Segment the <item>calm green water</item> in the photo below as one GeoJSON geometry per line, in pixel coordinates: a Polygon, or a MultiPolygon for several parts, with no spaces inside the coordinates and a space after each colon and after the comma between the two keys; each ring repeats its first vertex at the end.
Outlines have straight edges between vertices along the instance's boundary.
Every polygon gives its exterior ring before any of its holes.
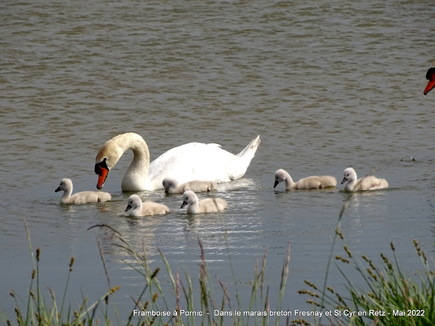
{"type": "MultiPolygon", "coordinates": [[[[353,196],[342,222],[345,243],[356,253],[377,257],[378,252],[386,252],[393,240],[407,270],[418,270],[411,241],[417,238],[432,259],[435,251],[434,104],[435,92],[423,97],[426,70],[433,64],[432,22],[435,12],[431,1],[307,1],[151,1],[93,2],[3,1],[0,5],[0,119],[1,123],[0,190],[0,251],[1,297],[6,298],[11,289],[24,298],[30,278],[32,266],[24,220],[28,223],[33,246],[42,248],[42,282],[60,294],[63,290],[70,256],[76,257],[71,289],[71,301],[79,303],[82,292],[92,299],[100,297],[108,287],[96,241],[103,250],[111,284],[123,286],[113,299],[122,321],[134,307],[130,297],[138,294],[143,285],[139,276],[125,265],[126,254],[112,245],[113,237],[108,231],[87,228],[100,222],[114,227],[138,249],[145,248],[153,267],[162,266],[156,247],[162,250],[175,270],[189,269],[194,279],[198,272],[199,251],[198,240],[203,242],[211,273],[229,284],[236,278],[242,299],[249,297],[254,266],[267,250],[267,280],[272,292],[278,287],[282,264],[289,242],[291,249],[290,273],[283,307],[291,309],[310,308],[296,291],[304,287],[304,278],[321,284],[339,211],[347,196],[339,185],[336,190],[290,193],[273,189],[273,171],[284,167],[296,180],[309,175],[330,174],[341,180],[343,169],[352,165],[361,176],[370,173],[389,179],[390,190],[353,196]],[[115,134],[136,131],[147,140],[153,158],[175,146],[191,141],[216,142],[235,154],[259,133],[263,141],[244,179],[220,187],[216,195],[227,199],[230,209],[222,214],[190,218],[180,209],[181,197],[167,197],[160,191],[139,193],[143,198],[164,202],[174,211],[163,217],[133,221],[120,217],[129,194],[120,192],[120,181],[132,155],[125,156],[110,175],[104,189],[112,193],[113,201],[106,204],[62,207],[54,190],[62,177],[72,178],[76,191],[95,189],[94,158],[101,145],[115,134]]],[[[2,299],[0,314],[13,318],[13,300],[2,299]]],[[[340,289],[344,282],[334,269],[329,282],[340,289]]]]}

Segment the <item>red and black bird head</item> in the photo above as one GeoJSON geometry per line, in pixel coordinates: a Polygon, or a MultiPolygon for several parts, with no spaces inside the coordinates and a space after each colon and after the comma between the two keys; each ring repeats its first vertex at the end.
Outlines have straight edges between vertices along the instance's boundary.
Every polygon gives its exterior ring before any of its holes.
{"type": "Polygon", "coordinates": [[[426,95],[435,87],[435,67],[430,67],[432,68],[429,68],[426,74],[426,78],[428,81],[428,83],[423,93],[426,95]]]}

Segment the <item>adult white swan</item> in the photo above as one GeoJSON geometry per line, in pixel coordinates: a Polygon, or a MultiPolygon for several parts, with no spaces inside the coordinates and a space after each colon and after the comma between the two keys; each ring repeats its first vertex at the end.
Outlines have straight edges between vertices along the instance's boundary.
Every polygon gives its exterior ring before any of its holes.
{"type": "Polygon", "coordinates": [[[123,133],[107,141],[99,151],[96,157],[95,172],[98,176],[97,189],[102,188],[110,170],[115,166],[125,151],[129,149],[133,151],[134,157],[123,178],[121,185],[122,191],[137,191],[162,189],[162,180],[167,177],[175,180],[180,184],[194,180],[207,180],[218,183],[238,179],[243,177],[260,143],[260,135],[252,140],[240,153],[236,155],[222,149],[220,145],[216,144],[190,143],[173,148],[163,154],[150,163],[150,156],[148,147],[144,139],[136,133],[123,133]]]}

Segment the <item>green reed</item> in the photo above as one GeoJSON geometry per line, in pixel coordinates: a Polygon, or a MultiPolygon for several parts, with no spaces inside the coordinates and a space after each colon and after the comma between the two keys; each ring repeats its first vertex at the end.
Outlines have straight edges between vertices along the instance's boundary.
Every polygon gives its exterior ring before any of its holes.
{"type": "Polygon", "coordinates": [[[99,305],[103,302],[108,303],[108,298],[120,288],[118,287],[110,288],[103,296],[93,303],[89,304],[87,299],[83,297],[83,301],[74,308],[71,305],[66,308],[70,278],[74,266],[75,258],[71,258],[68,266],[67,277],[60,305],[54,291],[48,288],[49,299],[47,300],[41,288],[40,275],[40,267],[42,255],[40,248],[33,249],[30,237],[30,233],[26,221],[24,221],[33,264],[33,268],[31,272],[31,279],[27,296],[27,300],[21,300],[13,291],[9,292],[15,303],[15,323],[8,319],[3,321],[8,325],[18,325],[22,326],[33,325],[86,325],[84,324],[92,325],[96,320],[95,313],[99,305]]]}
{"type": "MultiPolygon", "coordinates": [[[[237,315],[235,311],[254,310],[268,311],[270,307],[268,288],[265,280],[267,251],[263,256],[260,264],[255,265],[250,294],[249,307],[242,307],[236,279],[228,285],[218,278],[211,276],[202,241],[198,240],[200,263],[199,261],[197,281],[193,281],[192,275],[187,269],[179,270],[174,270],[162,251],[157,247],[161,260],[162,266],[155,268],[151,267],[146,255],[137,250],[123,238],[121,234],[107,225],[102,224],[97,227],[107,227],[113,231],[118,242],[113,243],[128,254],[129,258],[133,258],[134,263],[126,262],[130,267],[138,272],[144,279],[145,286],[139,296],[135,299],[127,324],[148,325],[258,325],[269,325],[269,319],[267,315],[259,317],[237,315]],[[170,312],[169,316],[140,315],[140,312],[149,312],[152,311],[165,311],[170,312]],[[163,288],[158,277],[164,270],[166,274],[167,286],[163,288]],[[215,314],[215,310],[223,312],[231,312],[232,316],[215,314]],[[235,292],[229,290],[235,288],[235,292]]],[[[278,298],[278,308],[281,308],[288,276],[288,268],[290,261],[290,246],[282,266],[278,298]]],[[[279,324],[278,317],[275,323],[279,324]]]]}
{"type": "MultiPolygon", "coordinates": [[[[266,265],[267,251],[255,266],[251,284],[250,298],[248,307],[243,307],[240,297],[239,289],[230,258],[230,266],[234,278],[228,285],[218,278],[211,275],[202,242],[198,241],[200,261],[198,265],[198,275],[195,281],[188,269],[174,270],[162,251],[158,249],[161,261],[150,263],[145,253],[145,248],[138,250],[125,240],[120,233],[107,225],[102,224],[91,227],[103,227],[112,230],[114,234],[114,245],[123,250],[130,258],[124,262],[142,277],[144,286],[136,297],[131,297],[132,303],[131,313],[120,321],[110,320],[111,313],[116,313],[116,305],[108,298],[119,290],[119,286],[112,287],[104,256],[97,237],[97,242],[109,290],[101,298],[90,304],[83,294],[83,300],[73,307],[68,301],[69,283],[75,260],[71,258],[68,265],[66,281],[60,303],[53,290],[49,289],[49,301],[44,295],[40,280],[41,249],[33,250],[30,238],[30,233],[25,223],[33,265],[28,293],[25,300],[21,300],[12,290],[10,294],[15,303],[15,322],[5,318],[2,320],[8,325],[73,325],[204,325],[270,325],[275,317],[275,325],[282,325],[282,317],[276,317],[243,315],[243,310],[266,311],[270,310],[270,301],[269,286],[266,281],[266,265]],[[213,313],[219,311],[232,312],[231,316],[213,313]],[[151,315],[151,311],[160,312],[158,315],[151,315]],[[163,277],[164,287],[158,278],[163,277]],[[168,312],[166,316],[161,312],[168,312]]],[[[287,282],[290,259],[290,245],[281,270],[276,310],[281,308],[287,282]]]]}
{"type": "MultiPolygon", "coordinates": [[[[421,262],[421,267],[417,275],[411,276],[404,272],[399,262],[394,244],[390,243],[391,257],[383,253],[379,253],[380,263],[376,263],[366,255],[357,256],[347,246],[343,245],[344,254],[333,257],[332,253],[337,237],[344,241],[345,237],[339,228],[342,216],[348,202],[347,200],[342,208],[332,245],[330,258],[327,267],[327,272],[335,259],[335,265],[345,281],[346,289],[345,293],[340,293],[331,286],[327,286],[327,277],[325,277],[324,285],[320,288],[312,282],[305,280],[308,289],[299,290],[299,293],[309,297],[306,302],[313,305],[314,309],[319,309],[331,312],[328,323],[336,325],[431,325],[435,322],[435,270],[428,260],[426,254],[420,246],[417,240],[412,241],[421,262]],[[356,275],[360,277],[359,281],[354,280],[354,273],[347,273],[349,267],[357,271],[356,275]],[[364,284],[363,288],[358,288],[353,284],[364,284]]],[[[320,318],[314,324],[324,324],[320,318]]],[[[309,323],[304,320],[300,323],[309,323]]]]}

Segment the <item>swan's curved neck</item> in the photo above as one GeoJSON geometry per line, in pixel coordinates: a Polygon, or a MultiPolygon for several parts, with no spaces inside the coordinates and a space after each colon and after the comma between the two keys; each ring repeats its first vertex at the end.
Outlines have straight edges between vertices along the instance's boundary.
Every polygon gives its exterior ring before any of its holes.
{"type": "Polygon", "coordinates": [[[190,204],[190,209],[189,209],[191,213],[198,213],[199,211],[199,202],[200,201],[196,200],[194,202],[190,204]]]}
{"type": "Polygon", "coordinates": [[[70,197],[71,197],[73,190],[73,186],[71,185],[67,187],[65,187],[64,193],[63,191],[62,199],[66,199],[70,197]]]}
{"type": "Polygon", "coordinates": [[[117,136],[106,142],[106,143],[97,155],[97,162],[102,162],[106,157],[106,163],[108,168],[111,169],[114,167],[125,152],[130,149],[133,151],[134,157],[125,174],[122,181],[122,189],[126,191],[135,191],[142,188],[148,176],[150,161],[149,149],[145,141],[140,135],[133,133],[126,133],[117,136]]]}
{"type": "Polygon", "coordinates": [[[133,215],[140,216],[142,212],[142,210],[143,204],[141,203],[139,204],[131,210],[131,212],[133,215]]]}
{"type": "Polygon", "coordinates": [[[286,189],[291,189],[293,188],[295,184],[292,178],[289,174],[289,173],[286,172],[285,175],[285,179],[286,189]]]}
{"type": "Polygon", "coordinates": [[[195,195],[190,198],[188,202],[189,206],[188,207],[188,212],[191,213],[198,213],[200,209],[199,206],[199,200],[197,196],[195,195]]]}
{"type": "Polygon", "coordinates": [[[145,182],[148,176],[148,172],[150,163],[150,157],[148,147],[146,143],[142,137],[129,137],[126,142],[122,142],[121,145],[124,152],[129,149],[133,151],[134,156],[132,161],[129,166],[124,176],[122,181],[121,186],[123,190],[137,190],[138,187],[143,188],[141,185],[145,182]]]}
{"type": "Polygon", "coordinates": [[[356,186],[358,182],[358,179],[356,173],[355,174],[351,176],[346,184],[345,189],[348,191],[352,191],[356,186]]]}
{"type": "Polygon", "coordinates": [[[345,188],[345,190],[348,191],[352,191],[354,189],[355,185],[355,180],[350,181],[350,180],[346,183],[345,188]]]}

